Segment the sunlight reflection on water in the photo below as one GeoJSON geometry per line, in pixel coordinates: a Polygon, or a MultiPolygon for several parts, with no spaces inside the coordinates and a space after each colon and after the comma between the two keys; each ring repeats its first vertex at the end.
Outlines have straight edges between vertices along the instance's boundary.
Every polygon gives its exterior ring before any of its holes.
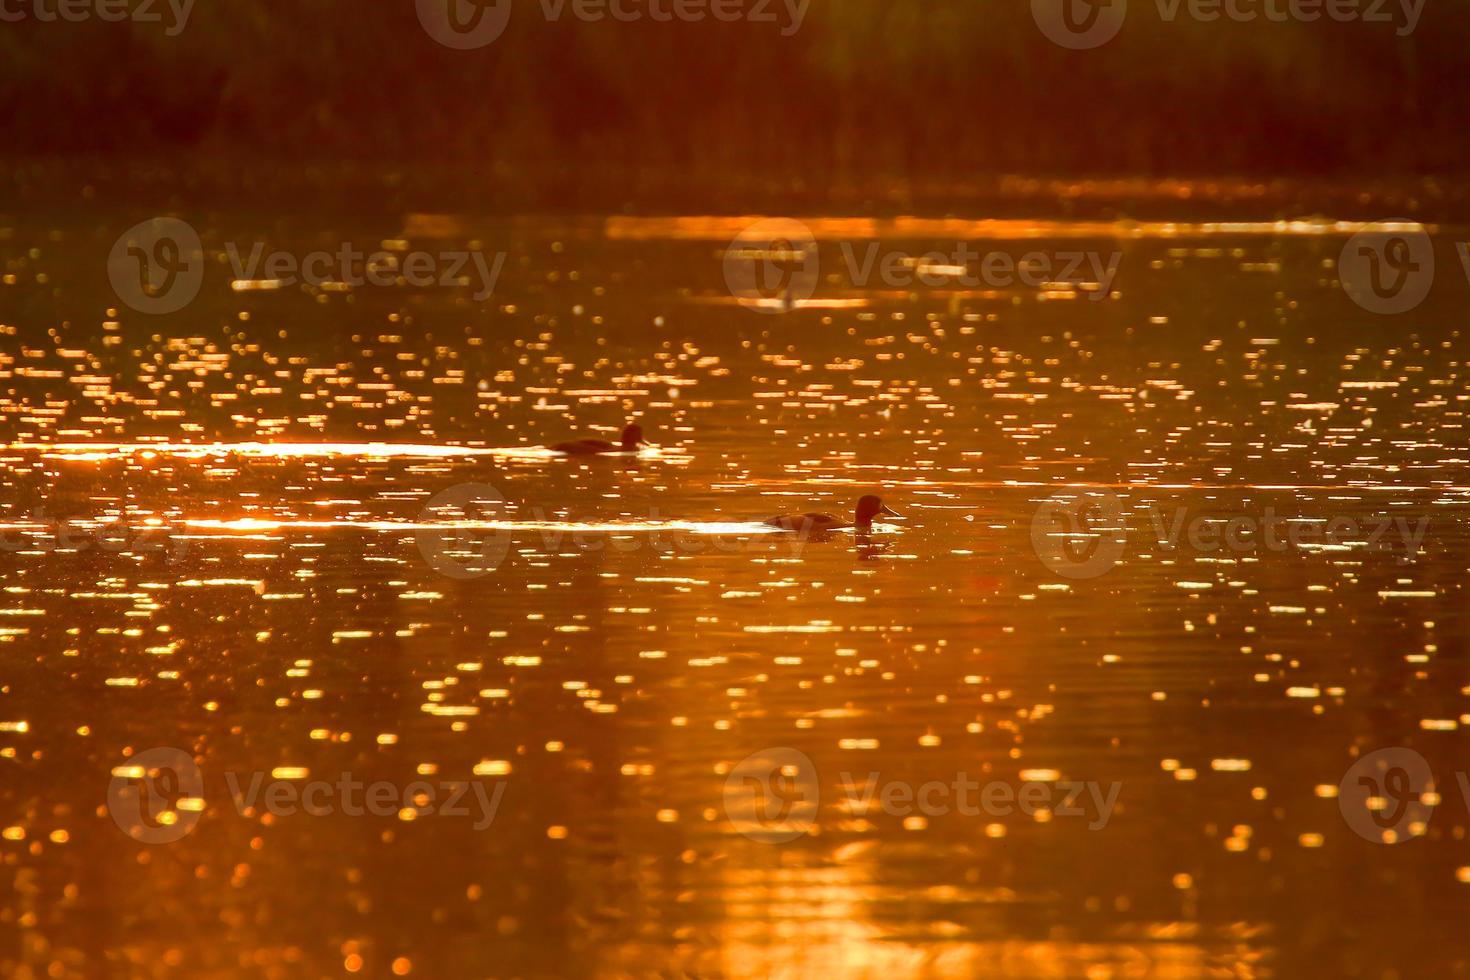
{"type": "Polygon", "coordinates": [[[744,310],[722,286],[718,249],[746,219],[614,217],[555,239],[468,218],[422,220],[435,236],[515,240],[525,262],[486,305],[437,292],[206,291],[182,318],[132,317],[88,277],[85,249],[44,229],[14,228],[28,276],[0,287],[19,335],[0,358],[11,443],[0,455],[0,766],[8,767],[0,842],[18,913],[0,921],[11,950],[39,941],[93,966],[80,906],[123,922],[129,963],[174,956],[192,972],[230,974],[249,961],[327,975],[359,955],[373,974],[403,955],[419,975],[998,973],[1067,977],[1450,972],[1442,936],[1469,901],[1456,809],[1446,804],[1406,848],[1372,843],[1345,821],[1337,788],[1354,761],[1390,745],[1420,753],[1450,801],[1463,731],[1467,478],[1462,283],[1446,282],[1407,325],[1351,306],[1331,276],[1347,222],[1206,223],[809,219],[819,237],[982,238],[998,243],[1128,239],[1115,297],[1062,303],[1046,290],[867,290],[771,315],[744,310]],[[203,803],[158,814],[147,832],[187,831],[168,845],[129,840],[108,807],[110,779],[140,781],[137,753],[171,745],[203,772],[203,803]],[[228,786],[254,775],[298,786],[348,773],[399,788],[384,814],[318,813],[236,805],[228,786]],[[1093,577],[1067,577],[1039,557],[1037,539],[1088,557],[1099,528],[1035,527],[1052,501],[1101,490],[1114,494],[1120,555],[1093,577]],[[863,493],[879,493],[905,520],[807,542],[758,523],[776,512],[825,511],[847,521],[863,493]],[[539,447],[583,435],[611,438],[635,418],[660,448],[618,458],[561,458],[539,447]],[[455,532],[445,551],[477,556],[481,532],[506,546],[463,579],[436,568],[413,542],[417,532],[455,532]],[[489,830],[442,812],[441,781],[503,792],[489,830]],[[494,517],[425,514],[428,503],[465,486],[496,489],[494,517]],[[812,820],[782,844],[742,833],[732,811],[783,822],[796,802],[812,820]],[[960,777],[1013,794],[1006,810],[954,804],[960,777]],[[1089,793],[1066,803],[1067,782],[1120,789],[1105,819],[1089,793]],[[784,763],[748,786],[741,762],[773,750],[784,763]],[[1323,923],[1371,920],[1377,939],[1323,933],[1323,923]]]}

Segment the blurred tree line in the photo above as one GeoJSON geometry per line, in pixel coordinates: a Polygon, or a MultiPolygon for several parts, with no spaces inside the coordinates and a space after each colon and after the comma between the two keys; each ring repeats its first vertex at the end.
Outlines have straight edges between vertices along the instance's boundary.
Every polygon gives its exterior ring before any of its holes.
{"type": "Polygon", "coordinates": [[[1426,2],[1417,30],[1404,38],[1384,23],[1163,22],[1152,0],[1133,0],[1122,33],[1099,49],[1071,52],[1046,40],[1022,0],[813,0],[799,31],[784,38],[775,23],[619,23],[545,19],[539,0],[517,0],[505,35],[484,49],[457,52],[438,45],[420,28],[412,0],[264,0],[204,0],[175,38],[153,23],[0,23],[0,92],[6,157],[71,155],[84,158],[359,163],[365,165],[473,164],[477,169],[569,182],[638,168],[717,179],[824,182],[959,181],[984,173],[1373,175],[1460,172],[1470,130],[1470,92],[1461,54],[1470,36],[1470,3],[1426,2]]]}

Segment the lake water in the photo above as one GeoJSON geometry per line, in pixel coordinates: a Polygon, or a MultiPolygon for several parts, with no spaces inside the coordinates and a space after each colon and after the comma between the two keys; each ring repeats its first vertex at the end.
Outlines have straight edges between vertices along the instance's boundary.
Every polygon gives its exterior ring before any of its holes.
{"type": "Polygon", "coordinates": [[[143,314],[119,299],[107,255],[137,217],[13,219],[0,235],[0,403],[8,448],[0,451],[0,962],[7,975],[664,976],[1435,977],[1470,972],[1455,935],[1470,908],[1465,761],[1469,460],[1464,312],[1470,299],[1451,228],[1433,229],[1434,276],[1410,310],[1374,313],[1347,295],[1336,266],[1356,226],[1312,223],[945,222],[808,219],[817,268],[790,238],[733,260],[773,276],[760,304],[731,292],[727,246],[745,218],[493,220],[418,214],[398,224],[193,213],[203,260],[141,243],[143,257],[184,278],[150,298],[179,308],[143,314]],[[799,540],[758,524],[777,512],[850,512],[866,492],[900,512],[868,533],[799,540]],[[616,436],[634,418],[655,445],[634,457],[559,459],[536,448],[568,438],[616,436]],[[375,285],[341,245],[398,256],[398,273],[375,285]]]}

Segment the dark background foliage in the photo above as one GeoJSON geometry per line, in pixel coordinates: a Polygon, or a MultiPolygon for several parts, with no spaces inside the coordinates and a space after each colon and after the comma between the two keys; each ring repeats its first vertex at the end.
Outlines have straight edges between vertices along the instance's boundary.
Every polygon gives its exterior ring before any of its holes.
{"type": "Polygon", "coordinates": [[[309,165],[433,168],[473,180],[499,179],[548,200],[572,187],[630,184],[825,187],[878,183],[955,185],[1004,173],[1055,175],[1264,175],[1358,178],[1460,173],[1470,135],[1470,80],[1463,68],[1470,4],[1428,0],[1416,32],[1401,38],[1390,23],[1163,22],[1152,0],[1134,0],[1120,36],[1095,51],[1070,51],[1054,45],[1038,31],[1026,0],[815,0],[793,37],[769,23],[692,23],[546,21],[536,0],[517,0],[508,32],[487,48],[464,52],[441,48],[421,29],[411,0],[199,1],[181,35],[169,38],[157,23],[0,23],[0,105],[9,160],[69,160],[82,167],[138,160],[187,171],[276,165],[290,172],[309,165]]]}

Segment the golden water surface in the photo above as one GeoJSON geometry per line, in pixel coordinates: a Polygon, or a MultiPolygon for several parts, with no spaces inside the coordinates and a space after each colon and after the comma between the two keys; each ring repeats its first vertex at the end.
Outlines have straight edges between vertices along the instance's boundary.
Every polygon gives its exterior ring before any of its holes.
{"type": "Polygon", "coordinates": [[[1447,241],[1434,291],[1412,314],[1377,317],[1350,303],[1333,270],[1350,222],[1203,224],[813,221],[825,265],[815,295],[784,313],[746,309],[725,288],[720,254],[738,222],[600,219],[538,235],[535,223],[420,215],[401,226],[190,215],[210,257],[199,298],[168,316],[134,313],[111,292],[104,265],[118,222],[14,221],[4,232],[0,324],[0,967],[7,976],[985,976],[1084,977],[1445,976],[1470,967],[1457,935],[1470,909],[1465,763],[1470,374],[1463,331],[1467,291],[1447,241]],[[222,249],[259,241],[300,254],[335,243],[506,251],[505,271],[487,302],[458,287],[238,288],[222,249]],[[1117,280],[1101,302],[1073,289],[846,283],[834,241],[845,235],[918,255],[965,237],[980,248],[1120,251],[1117,280]],[[1417,751],[1434,770],[1433,815],[1391,844],[1367,838],[1345,819],[1337,788],[1357,758],[1390,746],[1417,751]],[[1095,577],[1061,575],[1039,555],[1034,529],[1043,504],[1101,491],[1120,503],[1121,557],[1095,577]],[[237,805],[230,789],[256,774],[287,787],[351,777],[401,788],[401,805],[377,815],[237,805]],[[204,784],[129,825],[118,793],[152,773],[131,760],[160,747],[194,761],[204,784]],[[796,541],[758,523],[776,512],[850,511],[870,491],[902,514],[866,534],[796,541]],[[1049,794],[1030,810],[902,803],[908,790],[964,779],[1049,794]],[[1217,529],[1235,519],[1350,532],[1223,547],[1207,536],[1159,541],[1179,520],[1217,529]],[[583,435],[611,439],[636,418],[654,445],[637,456],[569,461],[539,447],[583,435]],[[426,805],[451,780],[497,794],[493,820],[437,813],[426,805]],[[787,760],[754,827],[740,766],[751,755],[787,760]],[[1106,814],[1089,790],[1070,808],[1057,785],[1116,790],[1106,814]],[[861,786],[891,786],[899,803],[862,802],[861,786]]]}

